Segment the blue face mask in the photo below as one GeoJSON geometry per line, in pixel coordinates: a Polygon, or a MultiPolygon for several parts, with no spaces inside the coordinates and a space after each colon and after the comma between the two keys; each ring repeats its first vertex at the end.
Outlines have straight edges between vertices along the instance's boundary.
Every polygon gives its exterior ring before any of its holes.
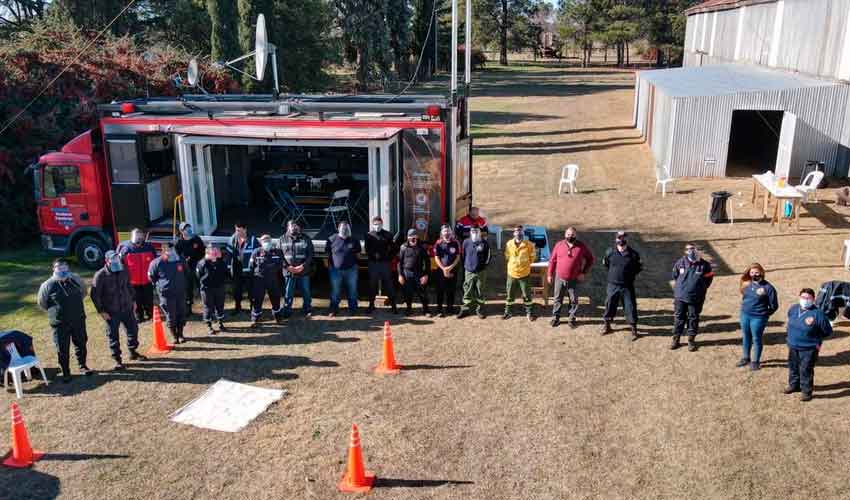
{"type": "Polygon", "coordinates": [[[64,280],[69,278],[71,274],[69,270],[65,269],[63,270],[54,270],[53,275],[53,277],[60,280],[64,280]]]}
{"type": "Polygon", "coordinates": [[[117,261],[110,261],[108,265],[109,265],[109,270],[113,272],[120,272],[123,268],[121,262],[116,260],[117,261]]]}

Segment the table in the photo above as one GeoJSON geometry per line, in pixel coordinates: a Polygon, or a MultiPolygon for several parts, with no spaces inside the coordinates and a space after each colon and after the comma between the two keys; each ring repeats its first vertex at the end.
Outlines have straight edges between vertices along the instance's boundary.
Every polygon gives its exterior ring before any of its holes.
{"type": "Polygon", "coordinates": [[[536,275],[540,281],[540,286],[532,286],[532,294],[540,293],[543,300],[544,306],[548,306],[548,301],[550,297],[550,285],[547,280],[549,259],[550,259],[551,253],[549,246],[548,234],[546,228],[542,226],[524,226],[526,238],[535,244],[537,249],[536,256],[536,260],[531,266],[531,270],[532,274],[536,275]],[[538,245],[539,241],[543,245],[538,245]]]}
{"type": "Polygon", "coordinates": [[[793,224],[798,231],[799,229],[799,219],[800,205],[804,195],[795,188],[787,185],[782,187],[777,186],[776,177],[771,171],[764,174],[753,175],[753,183],[752,204],[755,205],[762,191],[764,198],[762,210],[762,216],[767,218],[770,199],[771,197],[775,198],[775,202],[773,212],[771,218],[771,225],[777,225],[781,231],[782,225],[782,217],[780,213],[780,208],[785,200],[792,203],[792,216],[789,220],[789,227],[793,224]]]}

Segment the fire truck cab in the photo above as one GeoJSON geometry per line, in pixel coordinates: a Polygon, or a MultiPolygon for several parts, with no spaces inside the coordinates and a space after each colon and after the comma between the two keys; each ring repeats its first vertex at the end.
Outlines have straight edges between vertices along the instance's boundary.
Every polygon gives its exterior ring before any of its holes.
{"type": "Polygon", "coordinates": [[[465,96],[456,98],[454,103],[440,95],[292,96],[199,95],[177,98],[139,99],[100,106],[99,126],[75,138],[59,151],[42,155],[34,172],[43,246],[54,253],[75,254],[83,266],[100,267],[104,252],[126,239],[135,226],[147,231],[151,242],[160,243],[174,239],[180,222],[187,221],[206,242],[227,243],[237,221],[247,225],[251,234],[281,235],[286,220],[298,220],[320,254],[324,252],[325,241],[342,219],[351,223],[354,236],[364,237],[372,217],[381,215],[388,230],[401,233],[414,226],[427,242],[437,237],[440,225],[464,215],[472,202],[471,152],[465,96]]]}

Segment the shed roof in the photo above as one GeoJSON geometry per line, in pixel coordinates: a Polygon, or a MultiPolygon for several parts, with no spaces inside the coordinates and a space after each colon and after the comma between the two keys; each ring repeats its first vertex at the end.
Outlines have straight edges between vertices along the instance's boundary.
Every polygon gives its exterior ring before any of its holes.
{"type": "Polygon", "coordinates": [[[685,15],[690,15],[721,10],[728,10],[750,5],[765,3],[772,3],[779,0],[708,0],[693,6],[685,10],[685,15]]]}
{"type": "Polygon", "coordinates": [[[758,66],[741,64],[712,65],[659,70],[639,71],[639,78],[651,82],[665,94],[671,97],[687,97],[714,96],[755,92],[785,90],[840,85],[836,81],[822,80],[787,71],[766,69],[758,66]]]}

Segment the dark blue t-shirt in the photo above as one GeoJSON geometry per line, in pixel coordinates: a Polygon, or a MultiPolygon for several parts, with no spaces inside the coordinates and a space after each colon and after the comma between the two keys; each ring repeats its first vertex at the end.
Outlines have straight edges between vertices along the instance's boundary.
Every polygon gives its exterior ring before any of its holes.
{"type": "Polygon", "coordinates": [[[451,240],[447,242],[441,239],[434,245],[435,255],[442,266],[450,266],[460,254],[460,244],[455,240],[451,240]]]}
{"type": "Polygon", "coordinates": [[[344,239],[338,235],[334,235],[327,240],[327,247],[331,257],[330,261],[333,268],[341,270],[349,269],[357,264],[357,256],[361,251],[360,241],[352,237],[344,239]]]}

